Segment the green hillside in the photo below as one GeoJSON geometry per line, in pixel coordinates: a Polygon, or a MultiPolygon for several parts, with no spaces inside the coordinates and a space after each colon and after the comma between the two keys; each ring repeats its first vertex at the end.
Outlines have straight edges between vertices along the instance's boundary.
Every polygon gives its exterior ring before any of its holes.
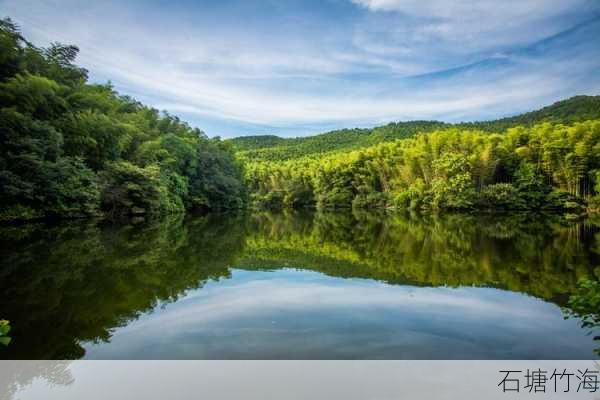
{"type": "Polygon", "coordinates": [[[289,141],[295,139],[289,139],[283,138],[273,135],[259,135],[257,136],[247,136],[235,138],[229,141],[234,144],[237,149],[244,150],[253,150],[270,147],[286,145],[289,141]]]}
{"type": "Polygon", "coordinates": [[[155,215],[195,209],[229,209],[243,206],[244,196],[242,169],[227,145],[216,139],[210,139],[199,129],[191,127],[179,118],[144,105],[128,96],[119,95],[110,84],[100,85],[88,82],[88,71],[74,64],[79,48],[55,43],[46,48],[35,47],[23,37],[18,28],[10,19],[0,19],[0,221],[92,216],[121,217],[133,215],[155,215]]]}
{"type": "Polygon", "coordinates": [[[371,146],[376,144],[410,137],[420,132],[431,132],[444,128],[455,127],[474,130],[482,130],[492,132],[501,132],[511,127],[518,126],[528,126],[545,121],[560,123],[569,123],[600,118],[600,96],[577,96],[561,101],[541,109],[512,117],[495,120],[452,124],[436,121],[414,121],[390,123],[386,125],[368,129],[347,129],[337,130],[313,136],[294,138],[283,138],[273,135],[264,135],[240,137],[229,140],[242,158],[249,160],[256,160],[275,161],[299,158],[307,155],[327,153],[342,150],[352,150],[371,146]]]}
{"type": "MultiPolygon", "coordinates": [[[[586,120],[597,119],[600,115],[600,96],[586,96],[582,95],[576,96],[560,101],[536,111],[529,112],[512,117],[497,120],[490,123],[498,128],[499,131],[515,125],[531,125],[543,121],[547,121],[561,123],[569,123],[578,122],[586,120]]],[[[486,125],[485,121],[475,125],[486,125]]]]}
{"type": "Polygon", "coordinates": [[[378,143],[400,139],[407,138],[421,132],[429,132],[452,125],[437,121],[411,121],[407,122],[390,123],[386,125],[369,129],[362,129],[358,128],[337,130],[313,136],[294,138],[283,138],[272,135],[240,137],[229,140],[242,158],[250,160],[261,160],[276,161],[297,158],[312,154],[320,154],[343,150],[347,151],[370,146],[378,143]]]}

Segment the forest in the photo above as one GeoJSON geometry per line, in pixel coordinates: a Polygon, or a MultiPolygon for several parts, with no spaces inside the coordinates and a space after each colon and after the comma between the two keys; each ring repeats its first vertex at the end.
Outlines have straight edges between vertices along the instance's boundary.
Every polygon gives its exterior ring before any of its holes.
{"type": "Polygon", "coordinates": [[[55,43],[46,48],[38,48],[24,38],[10,18],[0,22],[0,221],[61,217],[151,215],[181,212],[194,209],[208,210],[238,208],[243,207],[245,194],[242,167],[236,160],[230,146],[218,139],[209,139],[201,130],[192,128],[174,116],[148,107],[127,96],[119,95],[110,84],[101,85],[87,83],[87,71],[73,64],[79,48],[55,43]]]}
{"type": "Polygon", "coordinates": [[[243,136],[228,140],[234,147],[241,158],[248,160],[279,161],[302,157],[307,155],[324,154],[336,151],[360,149],[382,143],[412,137],[419,133],[426,133],[452,127],[467,130],[478,130],[495,133],[501,133],[509,128],[519,126],[531,126],[537,123],[546,122],[563,123],[567,124],[600,118],[600,96],[588,96],[580,95],[563,100],[538,110],[529,112],[511,117],[488,121],[465,122],[453,124],[436,121],[417,121],[395,122],[372,128],[356,129],[343,129],[315,135],[295,138],[283,138],[273,135],[243,136]]]}
{"type": "MultiPolygon", "coordinates": [[[[344,149],[322,153],[318,151],[276,159],[272,152],[263,157],[246,158],[246,178],[252,204],[258,208],[272,209],[305,207],[332,208],[387,208],[429,211],[446,210],[558,210],[574,215],[597,211],[600,207],[600,118],[573,122],[562,122],[554,119],[528,124],[518,124],[497,132],[495,123],[474,123],[443,127],[392,141],[383,140],[377,144],[348,151],[344,149]]],[[[598,107],[598,98],[592,96],[591,101],[598,107]]],[[[239,151],[244,160],[246,151],[239,151]]],[[[321,139],[329,140],[324,134],[321,139]]]]}
{"type": "Polygon", "coordinates": [[[26,40],[11,19],[0,20],[0,206],[0,221],[101,216],[112,218],[139,215],[147,216],[201,210],[303,208],[373,208],[429,211],[450,210],[558,210],[575,216],[600,210],[600,96],[577,96],[536,111],[500,120],[452,124],[438,121],[397,122],[369,129],[345,129],[314,136],[287,139],[274,136],[249,136],[224,141],[206,136],[199,128],[193,128],[175,116],[144,105],[130,97],[118,94],[110,84],[89,84],[86,70],[75,65],[78,47],[56,43],[41,49],[26,40]]]}

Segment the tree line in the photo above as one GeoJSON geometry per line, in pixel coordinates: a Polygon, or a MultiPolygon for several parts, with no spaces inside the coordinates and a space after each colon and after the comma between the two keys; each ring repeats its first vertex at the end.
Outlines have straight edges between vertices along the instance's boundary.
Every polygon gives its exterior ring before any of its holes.
{"type": "Polygon", "coordinates": [[[395,122],[382,126],[365,129],[359,128],[338,130],[312,136],[293,138],[282,138],[270,135],[240,137],[229,140],[237,151],[237,156],[246,161],[265,160],[272,161],[279,161],[311,155],[322,154],[339,151],[349,151],[374,145],[383,142],[407,138],[423,132],[429,132],[439,129],[452,126],[451,124],[437,121],[409,121],[407,122],[395,122]]]}
{"type": "Polygon", "coordinates": [[[68,217],[95,215],[114,216],[181,212],[187,209],[211,209],[238,208],[243,206],[245,196],[242,167],[233,154],[230,145],[218,139],[208,139],[204,133],[173,116],[148,107],[127,96],[119,95],[110,84],[100,85],[87,83],[87,71],[73,64],[79,48],[55,43],[46,48],[38,48],[24,38],[15,24],[8,18],[0,21],[0,220],[30,219],[55,216],[68,217]]]}
{"type": "Polygon", "coordinates": [[[256,136],[230,140],[210,139],[199,129],[193,128],[175,116],[150,108],[127,96],[119,95],[110,84],[89,84],[86,70],[74,64],[79,48],[55,43],[41,49],[26,40],[11,19],[0,20],[0,221],[57,217],[155,215],[196,209],[211,210],[244,208],[249,203],[258,208],[274,209],[306,207],[333,208],[391,208],[420,210],[521,209],[561,209],[576,214],[600,209],[600,96],[578,96],[521,116],[486,122],[451,124],[435,121],[398,122],[370,129],[346,129],[306,138],[286,139],[273,136],[256,136]]]}
{"type": "Polygon", "coordinates": [[[581,95],[557,102],[544,108],[511,117],[487,121],[465,122],[452,124],[438,121],[416,121],[394,122],[385,125],[372,128],[365,128],[343,129],[311,136],[292,138],[284,138],[273,135],[243,136],[228,140],[235,148],[239,157],[245,160],[256,161],[282,161],[312,155],[354,150],[372,146],[381,143],[412,137],[420,133],[425,133],[448,128],[457,128],[467,130],[479,130],[495,133],[501,133],[515,126],[530,126],[543,122],[565,123],[569,124],[594,119],[600,119],[600,96],[587,96],[581,95]]]}
{"type": "Polygon", "coordinates": [[[320,155],[312,155],[285,161],[248,161],[246,169],[246,177],[252,202],[257,208],[277,208],[315,206],[323,208],[395,208],[420,210],[519,209],[562,209],[576,214],[585,210],[598,210],[600,203],[600,119],[566,124],[546,122],[530,126],[517,126],[500,133],[453,127],[348,152],[344,151],[320,155]]]}

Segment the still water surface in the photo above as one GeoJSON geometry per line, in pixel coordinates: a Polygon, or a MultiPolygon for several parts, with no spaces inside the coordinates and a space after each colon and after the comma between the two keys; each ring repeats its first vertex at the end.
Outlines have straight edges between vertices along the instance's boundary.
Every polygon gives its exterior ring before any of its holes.
{"type": "Polygon", "coordinates": [[[0,358],[67,359],[396,359],[595,359],[594,333],[580,327],[578,319],[565,320],[561,310],[579,279],[600,275],[599,224],[592,221],[569,222],[552,216],[481,216],[449,215],[434,217],[343,212],[339,213],[265,213],[199,216],[125,225],[80,221],[53,225],[35,224],[0,228],[0,318],[10,319],[13,328],[11,345],[0,349],[0,358]]]}

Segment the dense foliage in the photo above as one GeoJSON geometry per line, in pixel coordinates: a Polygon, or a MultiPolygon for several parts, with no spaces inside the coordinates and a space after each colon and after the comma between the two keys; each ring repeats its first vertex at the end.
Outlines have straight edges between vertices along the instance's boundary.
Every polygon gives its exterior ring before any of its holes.
{"type": "Polygon", "coordinates": [[[294,138],[282,138],[270,135],[260,136],[250,136],[235,138],[230,140],[241,158],[248,160],[258,160],[279,161],[303,157],[309,155],[324,154],[336,151],[348,151],[371,146],[378,143],[411,137],[420,132],[428,132],[452,125],[436,121],[411,121],[409,122],[397,122],[370,129],[343,129],[313,136],[294,138]]]}
{"type": "Polygon", "coordinates": [[[256,161],[280,161],[307,156],[340,151],[348,151],[372,146],[384,142],[408,138],[420,133],[425,133],[452,127],[464,130],[477,130],[500,133],[512,127],[523,126],[529,127],[542,122],[565,123],[571,123],[600,118],[600,96],[576,96],[541,109],[512,117],[497,120],[452,124],[436,121],[414,121],[390,123],[386,125],[369,129],[344,129],[313,136],[294,138],[283,138],[273,135],[251,136],[238,137],[230,140],[240,156],[245,159],[256,161]]]}
{"type": "Polygon", "coordinates": [[[11,342],[11,338],[9,337],[9,333],[11,329],[9,321],[5,320],[0,320],[0,344],[6,346],[11,342]]]}
{"type": "Polygon", "coordinates": [[[528,127],[522,126],[511,128],[501,134],[458,128],[448,128],[402,140],[387,142],[355,151],[330,153],[324,156],[314,155],[286,161],[249,161],[247,168],[247,179],[254,204],[259,207],[272,208],[307,206],[332,207],[385,207],[436,210],[441,209],[555,209],[570,210],[575,214],[582,212],[586,206],[590,209],[598,209],[600,188],[600,120],[591,120],[567,125],[547,122],[528,127]]]}
{"type": "MultiPolygon", "coordinates": [[[[565,100],[559,101],[547,107],[515,116],[487,122],[476,122],[471,124],[479,128],[492,130],[498,132],[517,125],[523,125],[530,126],[542,122],[568,123],[579,122],[587,120],[600,118],[600,96],[591,96],[579,95],[565,100]]],[[[462,124],[467,126],[470,124],[462,124]]]]}
{"type": "Polygon", "coordinates": [[[199,129],[193,129],[176,117],[147,107],[129,97],[118,95],[110,85],[87,84],[87,71],[73,64],[78,48],[55,43],[47,48],[38,48],[24,39],[15,25],[9,19],[0,21],[0,220],[27,219],[50,216],[79,216],[106,213],[112,215],[149,214],[180,211],[192,208],[239,208],[244,201],[243,173],[228,145],[216,139],[208,139],[199,129]]]}
{"type": "Polygon", "coordinates": [[[304,138],[285,139],[274,136],[251,136],[231,140],[240,157],[247,163],[247,180],[253,204],[260,208],[276,208],[309,206],[328,207],[360,207],[427,209],[492,209],[496,210],[535,209],[560,209],[577,215],[584,210],[598,211],[600,207],[600,96],[576,96],[533,112],[493,121],[453,124],[431,121],[418,121],[395,123],[371,129],[342,130],[304,138]]]}
{"type": "Polygon", "coordinates": [[[600,326],[600,281],[584,279],[578,284],[578,288],[576,292],[570,296],[568,304],[568,312],[569,312],[581,319],[582,326],[592,328],[600,326]]]}
{"type": "MultiPolygon", "coordinates": [[[[569,298],[568,305],[564,310],[567,318],[571,317],[579,320],[582,327],[588,329],[592,332],[596,332],[600,326],[600,280],[582,279],[579,283],[576,291],[569,298]]],[[[594,351],[600,355],[600,347],[594,351]]],[[[600,336],[595,336],[595,340],[600,340],[600,336]]]]}

